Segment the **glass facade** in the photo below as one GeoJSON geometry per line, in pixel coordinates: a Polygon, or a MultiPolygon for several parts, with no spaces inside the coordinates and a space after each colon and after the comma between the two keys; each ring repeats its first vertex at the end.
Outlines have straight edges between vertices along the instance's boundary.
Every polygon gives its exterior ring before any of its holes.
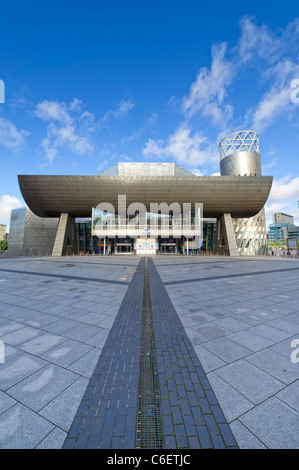
{"type": "MultiPolygon", "coordinates": [[[[134,254],[134,244],[137,237],[108,237],[102,238],[95,235],[94,229],[98,221],[105,222],[109,225],[116,228],[119,222],[126,224],[130,222],[131,218],[122,220],[117,216],[103,212],[93,208],[91,220],[77,220],[76,223],[78,249],[78,253],[85,253],[104,254],[105,249],[107,254],[134,254]]],[[[203,219],[202,228],[202,239],[190,239],[186,243],[186,238],[182,237],[177,238],[172,236],[166,237],[158,237],[158,249],[157,254],[181,254],[185,253],[196,254],[212,253],[214,251],[216,232],[216,219],[203,219]]],[[[167,218],[170,222],[170,227],[176,222],[172,220],[171,215],[165,216],[157,213],[157,220],[159,225],[167,218]]],[[[143,221],[145,226],[150,227],[150,219],[152,215],[147,212],[143,221]]],[[[195,215],[191,211],[190,222],[193,227],[195,223],[195,215]]],[[[142,236],[146,235],[145,231],[142,236]]]]}
{"type": "Polygon", "coordinates": [[[88,253],[92,253],[96,251],[97,245],[95,247],[93,241],[91,234],[91,220],[78,220],[80,221],[76,221],[76,232],[77,246],[77,250],[79,254],[88,253]]]}

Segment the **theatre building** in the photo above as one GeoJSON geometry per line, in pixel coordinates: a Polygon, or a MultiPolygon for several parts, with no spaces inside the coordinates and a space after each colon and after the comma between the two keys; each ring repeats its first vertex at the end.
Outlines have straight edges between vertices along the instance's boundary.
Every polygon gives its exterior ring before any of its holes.
{"type": "Polygon", "coordinates": [[[84,253],[108,255],[135,254],[197,254],[212,253],[233,256],[267,254],[267,241],[264,206],[269,195],[272,183],[272,176],[262,176],[258,134],[253,131],[246,130],[231,134],[220,142],[220,176],[198,176],[173,163],[118,163],[96,175],[18,175],[19,185],[27,207],[12,211],[8,254],[14,256],[48,255],[59,256],[84,253]]]}

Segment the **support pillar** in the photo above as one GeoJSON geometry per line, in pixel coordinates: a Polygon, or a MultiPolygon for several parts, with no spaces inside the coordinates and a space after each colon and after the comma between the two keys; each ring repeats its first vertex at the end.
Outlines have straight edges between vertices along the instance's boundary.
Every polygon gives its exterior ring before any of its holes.
{"type": "Polygon", "coordinates": [[[231,214],[223,214],[222,218],[217,219],[216,237],[215,244],[215,254],[231,256],[239,256],[239,252],[237,244],[234,230],[232,221],[231,214]]]}
{"type": "Polygon", "coordinates": [[[71,255],[77,252],[76,245],[76,238],[75,223],[75,219],[71,217],[66,213],[62,213],[60,217],[55,240],[52,253],[52,256],[60,256],[71,255]]]}

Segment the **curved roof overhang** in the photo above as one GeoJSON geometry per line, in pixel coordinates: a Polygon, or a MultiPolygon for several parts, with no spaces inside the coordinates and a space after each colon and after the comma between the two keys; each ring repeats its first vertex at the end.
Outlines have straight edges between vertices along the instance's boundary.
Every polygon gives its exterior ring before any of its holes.
{"type": "Polygon", "coordinates": [[[218,217],[225,213],[229,213],[234,217],[251,217],[258,213],[263,207],[269,195],[272,184],[272,176],[155,176],[105,176],[101,175],[81,176],[19,175],[18,179],[23,198],[32,212],[41,217],[59,217],[61,213],[68,213],[73,217],[91,217],[91,208],[103,202],[112,203],[117,213],[118,201],[118,195],[126,195],[127,205],[136,202],[142,202],[149,212],[150,203],[165,203],[170,204],[174,202],[182,203],[202,203],[204,217],[218,217]]]}

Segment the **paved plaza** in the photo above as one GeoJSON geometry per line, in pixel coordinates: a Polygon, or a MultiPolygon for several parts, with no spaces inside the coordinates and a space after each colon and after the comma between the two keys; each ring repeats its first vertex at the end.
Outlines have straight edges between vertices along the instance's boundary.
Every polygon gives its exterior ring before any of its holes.
{"type": "Polygon", "coordinates": [[[152,442],[166,449],[217,448],[299,448],[299,363],[291,359],[293,340],[299,340],[299,260],[291,259],[206,256],[158,256],[149,258],[134,256],[71,256],[67,257],[0,258],[0,338],[4,344],[4,362],[0,364],[0,448],[139,448],[138,429],[140,408],[141,348],[145,340],[142,333],[153,328],[153,367],[159,405],[160,428],[152,442]],[[143,323],[146,298],[146,281],[149,289],[148,307],[151,312],[151,325],[143,323]]]}

